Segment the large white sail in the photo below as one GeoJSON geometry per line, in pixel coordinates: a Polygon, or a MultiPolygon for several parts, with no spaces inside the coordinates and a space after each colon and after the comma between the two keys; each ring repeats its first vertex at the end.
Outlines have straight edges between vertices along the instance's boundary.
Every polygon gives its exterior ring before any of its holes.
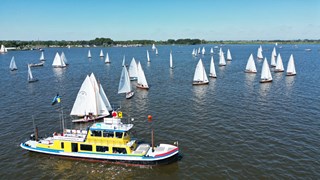
{"type": "Polygon", "coordinates": [[[89,58],[93,57],[91,56],[91,52],[89,48],[88,53],[88,58],[89,58]]]}
{"type": "Polygon", "coordinates": [[[45,61],[44,52],[43,51],[41,52],[40,61],[45,61]]]}
{"type": "Polygon", "coordinates": [[[52,66],[55,67],[64,67],[67,65],[65,63],[61,58],[58,52],[56,52],[55,58],[54,58],[52,66]]]}
{"type": "Polygon", "coordinates": [[[204,66],[201,59],[198,62],[197,66],[196,67],[193,79],[193,81],[198,83],[199,84],[204,83],[208,83],[208,80],[204,66]]]}
{"type": "Polygon", "coordinates": [[[104,57],[103,50],[101,49],[100,53],[100,57],[104,57]]]}
{"type": "Polygon", "coordinates": [[[272,77],[268,63],[266,58],[264,58],[264,61],[262,66],[261,77],[261,81],[259,82],[268,82],[272,81],[272,77]]]}
{"type": "Polygon", "coordinates": [[[276,55],[275,57],[272,51],[271,57],[271,61],[270,65],[273,67],[277,66],[276,65],[276,55]]]}
{"type": "Polygon", "coordinates": [[[153,51],[156,50],[156,47],[154,43],[152,46],[152,49],[153,51]]]}
{"type": "Polygon", "coordinates": [[[219,58],[219,66],[225,66],[226,64],[226,63],[225,59],[224,54],[221,48],[220,47],[219,58]]]}
{"type": "Polygon", "coordinates": [[[227,60],[231,61],[232,59],[231,53],[229,49],[227,51],[227,60]]]}
{"type": "Polygon", "coordinates": [[[170,67],[172,70],[173,66],[173,62],[172,51],[170,51],[170,67]]]}
{"type": "Polygon", "coordinates": [[[129,70],[127,71],[129,71],[129,75],[132,80],[133,80],[138,77],[138,69],[137,64],[134,58],[135,57],[133,57],[131,62],[129,66],[129,70]]]}
{"type": "Polygon", "coordinates": [[[80,89],[77,95],[75,102],[71,111],[70,115],[84,116],[90,114],[88,113],[92,113],[94,115],[98,115],[97,111],[97,107],[95,91],[92,84],[89,76],[87,75],[83,83],[82,84],[80,89]]]}
{"type": "Polygon", "coordinates": [[[261,44],[257,51],[257,58],[259,59],[263,59],[262,50],[263,52],[261,44]]]}
{"type": "Polygon", "coordinates": [[[110,61],[108,53],[106,55],[105,63],[110,63],[110,61]]]}
{"type": "Polygon", "coordinates": [[[202,55],[205,55],[205,47],[203,47],[202,50],[202,55]]]}
{"type": "Polygon", "coordinates": [[[6,53],[7,51],[7,50],[4,45],[2,45],[1,44],[0,53],[6,53]]]}
{"type": "Polygon", "coordinates": [[[211,46],[210,53],[210,54],[214,54],[213,48],[211,46]]]}
{"type": "Polygon", "coordinates": [[[216,78],[216,73],[215,69],[214,60],[213,56],[211,56],[210,68],[210,72],[209,76],[215,78],[216,78]]]}
{"type": "Polygon", "coordinates": [[[277,59],[276,66],[274,71],[277,72],[283,72],[284,70],[282,59],[280,53],[279,53],[277,57],[277,59]]]}
{"type": "Polygon", "coordinates": [[[122,93],[126,93],[131,92],[131,87],[129,75],[127,70],[126,66],[123,66],[120,79],[118,89],[118,94],[122,93]]]}
{"type": "Polygon", "coordinates": [[[68,61],[63,51],[62,50],[61,56],[60,56],[62,60],[62,62],[63,60],[65,64],[68,65],[68,61]]]}
{"type": "Polygon", "coordinates": [[[17,66],[16,65],[14,56],[13,56],[10,62],[10,63],[9,67],[11,71],[17,70],[17,66]]]}
{"type": "MultiPolygon", "coordinates": [[[[108,99],[104,90],[103,89],[102,85],[100,84],[99,83],[100,90],[99,88],[99,92],[104,103],[108,111],[111,111],[113,110],[111,105],[108,99]]],[[[109,112],[108,113],[109,116],[109,112]]]]}
{"type": "Polygon", "coordinates": [[[288,76],[292,75],[296,75],[296,73],[294,61],[293,55],[291,54],[288,62],[287,71],[286,71],[288,76]]]}
{"type": "Polygon", "coordinates": [[[147,49],[147,61],[150,62],[149,51],[147,49]]]}
{"type": "Polygon", "coordinates": [[[28,65],[28,81],[32,80],[33,78],[32,72],[29,64],[28,65]]]}
{"type": "Polygon", "coordinates": [[[140,62],[138,62],[138,77],[137,81],[138,85],[137,86],[139,87],[148,88],[148,84],[143,70],[140,62]]]}
{"type": "Polygon", "coordinates": [[[257,72],[254,60],[252,53],[249,57],[249,59],[248,59],[246,67],[245,72],[252,73],[256,73],[257,72]]]}
{"type": "Polygon", "coordinates": [[[125,66],[125,54],[123,57],[122,66],[125,66]]]}

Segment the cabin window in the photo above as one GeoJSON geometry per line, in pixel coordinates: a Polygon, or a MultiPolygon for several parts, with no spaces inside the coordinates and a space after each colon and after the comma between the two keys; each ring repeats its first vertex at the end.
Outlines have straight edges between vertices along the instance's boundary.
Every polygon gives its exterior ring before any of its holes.
{"type": "Polygon", "coordinates": [[[116,132],[116,137],[118,138],[122,138],[122,134],[124,133],[121,132],[116,132]]]}
{"type": "Polygon", "coordinates": [[[122,154],[127,154],[127,152],[125,148],[115,148],[114,146],[113,151],[113,153],[122,154]]]}
{"type": "Polygon", "coordinates": [[[126,131],[124,134],[124,137],[127,137],[128,135],[128,133],[126,131]]]}
{"type": "Polygon", "coordinates": [[[103,137],[114,137],[114,133],[110,131],[103,131],[103,137]]]}
{"type": "Polygon", "coordinates": [[[92,151],[92,145],[81,144],[80,146],[80,150],[88,151],[92,151]]]}
{"type": "Polygon", "coordinates": [[[92,133],[91,137],[92,136],[101,137],[102,136],[102,132],[101,131],[93,130],[92,133]]]}
{"type": "Polygon", "coordinates": [[[108,152],[109,150],[108,146],[96,146],[96,151],[99,152],[108,152]]]}
{"type": "Polygon", "coordinates": [[[64,149],[64,142],[61,142],[61,149],[64,149]]]}

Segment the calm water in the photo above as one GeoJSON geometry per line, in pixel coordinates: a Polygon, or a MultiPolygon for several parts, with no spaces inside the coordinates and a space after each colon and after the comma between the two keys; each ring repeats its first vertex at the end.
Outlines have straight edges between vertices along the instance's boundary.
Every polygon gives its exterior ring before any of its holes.
{"type": "MultiPolygon", "coordinates": [[[[248,58],[251,52],[256,56],[258,45],[228,45],[222,47],[225,53],[229,47],[234,59],[224,67],[218,67],[218,49],[215,49],[214,57],[218,79],[210,79],[209,85],[201,86],[192,86],[192,79],[197,62],[201,56],[209,74],[210,55],[200,56],[196,58],[191,56],[192,49],[200,46],[158,46],[159,53],[157,57],[150,47],[124,48],[103,48],[104,52],[108,52],[112,63],[106,66],[99,56],[100,48],[91,48],[92,60],[87,59],[88,48],[56,48],[45,49],[46,62],[44,67],[33,68],[33,74],[40,81],[29,84],[27,80],[27,63],[38,62],[40,51],[12,51],[0,56],[1,85],[0,90],[1,100],[0,107],[2,113],[0,123],[1,130],[0,139],[0,176],[7,178],[47,178],[51,179],[88,177],[92,179],[129,178],[191,178],[198,179],[221,178],[294,178],[298,177],[316,179],[320,177],[320,82],[320,45],[300,45],[296,47],[287,44],[276,50],[281,53],[285,69],[291,53],[294,54],[297,76],[287,78],[284,73],[272,73],[274,81],[269,84],[259,84],[262,61],[256,61],[258,74],[247,74],[243,72],[248,58]],[[170,165],[151,167],[138,167],[68,159],[27,152],[20,148],[19,144],[27,139],[33,130],[32,115],[39,129],[39,133],[44,136],[61,129],[58,109],[59,105],[51,106],[51,101],[58,91],[62,98],[62,105],[68,129],[78,127],[84,128],[87,124],[71,124],[69,114],[83,80],[93,71],[105,90],[111,104],[120,104],[125,117],[135,118],[134,135],[146,141],[150,141],[150,131],[147,119],[148,113],[153,116],[156,143],[172,143],[178,139],[183,159],[170,165]],[[117,93],[123,55],[126,55],[126,61],[128,65],[133,57],[141,62],[150,88],[149,92],[134,88],[136,95],[127,101],[124,96],[117,93]],[[66,69],[54,69],[51,65],[56,51],[64,51],[70,64],[66,69]],[[18,71],[12,72],[8,68],[12,56],[15,56],[18,71]],[[169,69],[169,51],[173,50],[174,70],[169,69]],[[146,48],[150,50],[151,64],[146,61],[146,48]],[[305,51],[306,47],[313,50],[309,52],[305,51]]],[[[262,45],[264,56],[268,57],[269,65],[273,45],[262,45]]],[[[205,45],[207,52],[214,45],[205,45]]]]}

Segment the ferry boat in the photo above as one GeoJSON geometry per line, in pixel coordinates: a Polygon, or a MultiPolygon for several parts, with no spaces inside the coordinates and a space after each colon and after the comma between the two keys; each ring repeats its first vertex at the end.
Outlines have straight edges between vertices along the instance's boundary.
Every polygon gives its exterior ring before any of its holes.
{"type": "MultiPolygon", "coordinates": [[[[104,122],[95,123],[86,130],[65,129],[63,133],[56,133],[55,131],[51,137],[42,138],[38,138],[37,131],[30,136],[30,140],[20,144],[21,148],[29,151],[53,155],[75,158],[99,160],[106,161],[129,164],[149,165],[168,164],[177,161],[179,157],[179,150],[178,146],[169,144],[159,144],[155,148],[152,141],[152,145],[145,143],[141,143],[136,139],[130,137],[130,131],[134,124],[123,124],[120,118],[116,117],[111,118],[104,118],[104,122]]],[[[152,140],[153,138],[153,130],[152,132],[152,140]]]]}

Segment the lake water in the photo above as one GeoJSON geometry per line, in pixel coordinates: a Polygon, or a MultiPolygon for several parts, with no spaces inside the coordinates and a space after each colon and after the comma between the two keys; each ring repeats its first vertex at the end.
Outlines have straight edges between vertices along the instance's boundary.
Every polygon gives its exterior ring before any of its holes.
{"type": "MultiPolygon", "coordinates": [[[[1,100],[0,137],[0,176],[6,179],[95,179],[162,178],[197,179],[222,178],[259,179],[263,178],[282,179],[302,178],[319,179],[320,172],[320,45],[279,45],[276,51],[281,53],[285,69],[291,53],[294,55],[297,75],[292,77],[286,77],[284,73],[272,73],[273,83],[259,84],[262,61],[255,60],[258,74],[246,74],[244,71],[250,52],[256,57],[258,45],[230,45],[222,46],[224,53],[229,48],[232,54],[233,60],[228,62],[226,67],[218,67],[218,48],[214,49],[214,57],[218,79],[210,79],[209,85],[199,86],[192,86],[193,73],[200,57],[203,61],[209,74],[210,54],[202,55],[195,58],[191,55],[192,49],[204,46],[158,46],[159,56],[155,55],[150,46],[126,48],[101,48],[109,53],[111,64],[106,64],[99,58],[100,48],[91,48],[92,60],[87,59],[88,48],[52,48],[44,49],[46,60],[44,67],[32,68],[33,75],[40,80],[34,83],[27,83],[27,63],[35,63],[39,61],[40,51],[9,51],[9,53],[0,55],[1,84],[0,89],[1,100]],[[61,129],[58,107],[62,106],[67,128],[85,128],[88,124],[71,124],[69,115],[79,89],[86,76],[93,72],[101,83],[111,103],[120,105],[126,119],[134,118],[134,136],[150,142],[150,129],[146,118],[150,113],[153,117],[153,124],[155,132],[155,143],[172,143],[179,140],[179,147],[183,157],[180,161],[168,165],[148,167],[142,166],[133,166],[69,159],[28,152],[19,147],[20,143],[28,139],[33,130],[33,118],[43,137],[61,129]],[[149,91],[134,88],[135,96],[128,101],[123,94],[117,94],[123,54],[128,65],[133,57],[141,62],[150,87],[149,91]],[[52,62],[56,51],[65,53],[70,65],[63,69],[52,68],[52,62]],[[61,94],[62,101],[60,105],[51,106],[51,100],[57,93],[61,94]],[[12,73],[9,69],[9,62],[14,55],[18,69],[12,73]],[[175,69],[169,70],[169,53],[172,49],[175,69]],[[146,49],[150,52],[151,64],[146,61],[146,49]]],[[[262,45],[263,55],[267,57],[270,65],[271,52],[274,45],[262,45]]],[[[207,52],[216,45],[204,45],[207,52]]]]}

